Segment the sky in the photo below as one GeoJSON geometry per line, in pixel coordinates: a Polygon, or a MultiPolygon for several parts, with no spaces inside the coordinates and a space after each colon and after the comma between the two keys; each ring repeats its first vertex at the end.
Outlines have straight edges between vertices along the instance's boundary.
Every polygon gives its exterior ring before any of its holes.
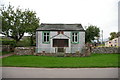
{"type": "Polygon", "coordinates": [[[120,0],[0,0],[0,4],[8,5],[10,1],[10,4],[16,7],[20,6],[21,9],[28,9],[35,11],[37,13],[37,17],[39,17],[41,23],[71,23],[80,23],[85,29],[85,26],[94,25],[100,28],[100,31],[104,30],[103,31],[103,37],[105,41],[109,36],[110,32],[118,32],[118,3],[120,0]]]}

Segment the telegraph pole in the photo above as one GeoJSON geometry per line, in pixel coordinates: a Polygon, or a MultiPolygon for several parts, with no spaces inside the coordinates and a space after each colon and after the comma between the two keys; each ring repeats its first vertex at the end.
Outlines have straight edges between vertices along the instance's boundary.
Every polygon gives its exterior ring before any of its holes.
{"type": "Polygon", "coordinates": [[[102,35],[102,45],[103,43],[103,30],[101,31],[102,35]]]}

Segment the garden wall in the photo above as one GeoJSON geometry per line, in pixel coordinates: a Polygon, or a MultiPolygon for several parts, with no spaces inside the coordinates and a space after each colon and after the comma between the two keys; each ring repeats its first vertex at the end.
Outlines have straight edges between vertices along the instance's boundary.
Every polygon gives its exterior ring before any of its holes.
{"type": "Polygon", "coordinates": [[[9,45],[0,45],[0,49],[1,47],[2,51],[6,51],[11,52],[9,51],[14,51],[14,47],[13,47],[9,45]]]}
{"type": "MultiPolygon", "coordinates": [[[[73,53],[75,54],[65,53],[60,54],[52,53],[38,53],[36,54],[35,51],[35,47],[16,47],[14,51],[14,52],[16,55],[40,55],[53,56],[87,56],[87,55],[83,55],[80,53],[73,53]]],[[[93,49],[92,48],[92,53],[120,53],[119,50],[120,52],[120,47],[119,49],[116,47],[98,47],[93,49]]],[[[87,53],[86,51],[85,54],[87,53]]],[[[89,56],[90,55],[88,55],[88,56],[89,56]]]]}
{"type": "Polygon", "coordinates": [[[119,49],[116,47],[96,47],[98,48],[94,48],[92,51],[92,53],[120,53],[119,51],[120,47],[119,49]]]}
{"type": "Polygon", "coordinates": [[[14,51],[15,54],[18,55],[33,55],[35,52],[35,47],[16,47],[14,51]]]}
{"type": "Polygon", "coordinates": [[[76,57],[74,56],[78,57],[82,56],[80,57],[85,56],[90,56],[90,52],[88,52],[88,50],[83,53],[78,52],[74,53],[44,53],[46,52],[40,53],[35,53],[35,47],[17,47],[14,49],[14,53],[17,55],[34,55],[39,56],[40,55],[45,56],[43,55],[48,56],[53,56],[64,57],[62,56],[67,57],[73,56],[76,57]],[[85,53],[85,54],[84,55],[84,53],[85,53]]]}
{"type": "Polygon", "coordinates": [[[47,56],[51,56],[64,57],[78,57],[83,56],[81,54],[73,53],[38,53],[35,55],[40,56],[45,56],[43,55],[47,56]]]}

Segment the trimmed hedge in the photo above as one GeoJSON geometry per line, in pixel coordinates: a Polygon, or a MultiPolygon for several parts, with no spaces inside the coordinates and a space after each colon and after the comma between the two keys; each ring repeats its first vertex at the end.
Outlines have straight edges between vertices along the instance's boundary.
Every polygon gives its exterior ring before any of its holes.
{"type": "Polygon", "coordinates": [[[4,39],[0,39],[1,44],[0,42],[0,44],[3,45],[8,45],[15,46],[15,42],[16,44],[15,40],[4,39]]]}

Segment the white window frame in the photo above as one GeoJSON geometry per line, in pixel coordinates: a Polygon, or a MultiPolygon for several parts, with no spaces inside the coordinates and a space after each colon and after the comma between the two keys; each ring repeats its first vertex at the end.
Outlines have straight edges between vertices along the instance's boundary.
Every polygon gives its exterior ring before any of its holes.
{"type": "Polygon", "coordinates": [[[79,43],[79,32],[72,32],[72,43],[79,43]],[[76,37],[77,37],[77,38],[76,39],[76,37]]]}
{"type": "Polygon", "coordinates": [[[48,31],[43,31],[43,38],[42,36],[43,40],[43,43],[50,43],[50,32],[48,31]],[[46,38],[46,39],[45,40],[45,38],[46,38]]]}

